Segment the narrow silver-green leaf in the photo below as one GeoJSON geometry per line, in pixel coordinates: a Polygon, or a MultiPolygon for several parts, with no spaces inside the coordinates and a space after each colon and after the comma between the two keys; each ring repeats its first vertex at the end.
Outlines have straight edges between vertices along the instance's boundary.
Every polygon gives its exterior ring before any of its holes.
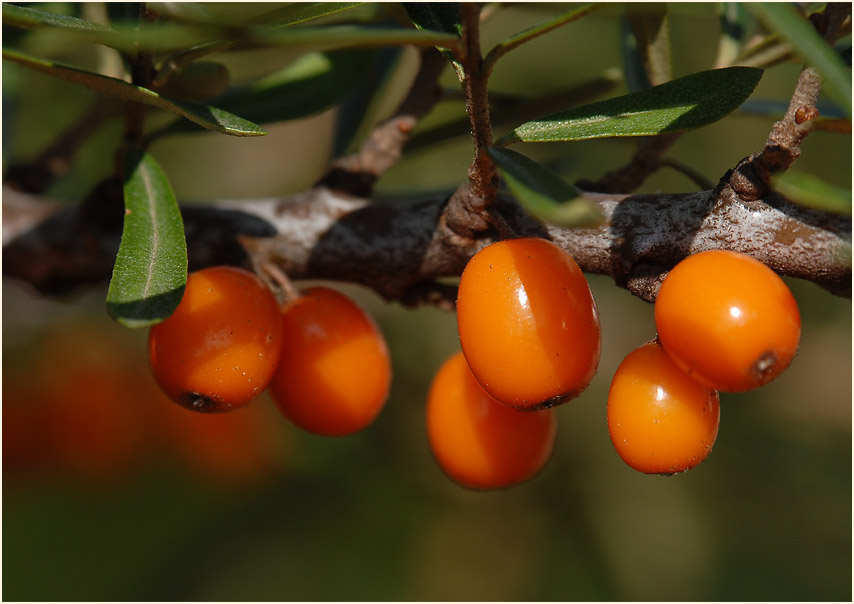
{"type": "Polygon", "coordinates": [[[254,136],[265,135],[266,131],[261,126],[219,108],[176,101],[163,96],[151,90],[114,78],[30,56],[15,50],[3,49],[3,58],[20,64],[40,72],[72,82],[120,99],[155,106],[178,114],[208,129],[235,136],[254,136]]]}
{"type": "Polygon", "coordinates": [[[262,23],[271,27],[286,27],[342,12],[366,4],[362,2],[295,2],[278,9],[262,14],[251,22],[262,23]]]}
{"type": "Polygon", "coordinates": [[[43,27],[52,27],[65,29],[73,31],[102,32],[110,31],[109,27],[83,19],[49,12],[33,8],[18,6],[3,2],[2,11],[2,20],[4,25],[9,25],[26,29],[35,29],[43,27]]]}
{"type": "Polygon", "coordinates": [[[851,214],[852,208],[852,194],[850,188],[844,188],[833,185],[822,179],[806,173],[791,170],[773,178],[774,189],[779,193],[794,202],[802,205],[826,211],[851,214]]]}
{"type": "Polygon", "coordinates": [[[561,112],[522,124],[499,140],[498,144],[507,145],[517,142],[556,142],[611,137],[646,136],[699,128],[720,120],[738,107],[749,97],[761,78],[763,70],[749,67],[732,67],[697,73],[630,94],[561,112]]]}
{"type": "Polygon", "coordinates": [[[181,214],[167,176],[152,156],[133,148],[126,154],[124,182],[125,217],[122,237],[107,296],[107,311],[114,319],[125,326],[135,328],[146,327],[160,322],[170,316],[181,301],[187,278],[187,251],[181,214]]]}
{"type": "Polygon", "coordinates": [[[799,57],[818,72],[823,77],[823,89],[850,117],[852,113],[852,80],[850,68],[846,66],[830,45],[817,33],[811,23],[799,14],[793,5],[786,3],[773,3],[760,2],[744,4],[750,11],[771,30],[777,32],[792,48],[799,57]]]}
{"type": "Polygon", "coordinates": [[[274,46],[296,46],[324,50],[347,47],[374,47],[411,45],[421,47],[441,46],[452,47],[457,44],[458,38],[452,34],[413,29],[368,27],[352,25],[339,25],[341,26],[273,29],[269,28],[261,28],[249,31],[247,39],[255,44],[274,46]]]}
{"type": "Polygon", "coordinates": [[[532,214],[550,223],[566,227],[588,226],[600,222],[603,218],[597,208],[588,200],[581,196],[580,191],[566,182],[549,169],[524,155],[508,149],[490,147],[488,151],[506,184],[524,207],[532,214]]]}

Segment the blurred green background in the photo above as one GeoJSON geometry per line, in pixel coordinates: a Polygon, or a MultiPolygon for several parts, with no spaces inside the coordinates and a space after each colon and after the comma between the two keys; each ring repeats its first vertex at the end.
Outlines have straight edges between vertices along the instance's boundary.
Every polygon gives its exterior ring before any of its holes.
{"type": "MultiPolygon", "coordinates": [[[[604,343],[599,371],[586,393],[560,408],[557,447],[547,467],[530,482],[501,492],[475,492],[456,486],[439,470],[428,449],[424,423],[425,397],[432,375],[458,347],[455,317],[432,308],[406,309],[353,285],[336,284],[374,315],[389,342],[394,373],[391,397],[376,423],[359,435],[335,439],[314,437],[289,426],[264,395],[249,409],[211,419],[176,408],[153,389],[145,364],[145,333],[118,327],[103,312],[107,283],[59,300],[45,300],[7,278],[3,284],[3,600],[851,600],[852,583],[851,303],[806,282],[789,281],[804,318],[802,346],[791,368],[772,384],[752,393],[721,396],[721,428],[712,456],[694,470],[675,477],[645,476],[624,465],[611,446],[604,417],[609,382],[622,357],[654,334],[652,307],[596,275],[589,278],[601,315],[604,343]]],[[[320,176],[331,152],[336,113],[332,110],[305,120],[272,126],[264,139],[236,139],[204,132],[163,140],[151,148],[182,200],[259,198],[299,191],[320,176]]],[[[498,63],[492,83],[496,92],[535,95],[564,88],[620,66],[620,5],[614,5],[521,48],[498,63]]],[[[3,165],[34,157],[94,96],[84,89],[3,64],[3,165]]],[[[740,159],[762,147],[775,117],[738,114],[682,138],[669,154],[715,181],[740,159]]],[[[397,196],[453,188],[465,178],[472,147],[464,136],[408,154],[379,184],[382,195],[397,196]]],[[[710,67],[717,51],[718,22],[712,4],[670,4],[675,77],[710,67]]],[[[560,169],[567,179],[595,178],[627,161],[636,146],[632,140],[518,147],[560,169]]],[[[72,172],[48,191],[52,197],[78,202],[109,170],[121,124],[113,119],[82,149],[72,172]]],[[[818,132],[808,138],[796,167],[846,187],[851,182],[851,137],[818,132]]],[[[483,31],[484,48],[544,18],[554,6],[524,4],[500,10],[483,31]]],[[[232,80],[286,64],[296,53],[266,50],[218,56],[232,71],[232,80]]],[[[786,101],[800,70],[794,62],[769,69],[752,98],[786,101]]],[[[392,107],[412,75],[414,52],[403,52],[385,104],[374,108],[376,120],[392,107]]],[[[696,186],[683,176],[665,169],[651,178],[642,191],[691,191],[696,186]]],[[[464,116],[459,99],[442,103],[421,129],[464,116]]],[[[101,58],[89,50],[62,55],[69,62],[96,64],[101,58]]],[[[450,90],[456,85],[449,69],[444,80],[450,90]]]]}

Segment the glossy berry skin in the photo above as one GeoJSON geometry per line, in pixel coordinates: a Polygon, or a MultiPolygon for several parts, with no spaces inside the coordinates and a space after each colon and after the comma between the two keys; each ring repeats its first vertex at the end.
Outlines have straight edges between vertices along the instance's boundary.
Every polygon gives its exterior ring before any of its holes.
{"type": "Polygon", "coordinates": [[[720,416],[719,395],[716,391],[697,382],[677,367],[658,342],[650,342],[631,352],[618,367],[610,388],[607,405],[607,419],[610,436],[617,453],[632,468],[648,474],[671,474],[686,471],[696,466],[708,456],[717,437],[720,416]]]}
{"type": "Polygon", "coordinates": [[[149,334],[149,361],[153,374],[162,390],[174,401],[190,409],[202,412],[226,412],[246,405],[266,389],[277,367],[282,323],[277,303],[271,291],[252,273],[236,267],[218,266],[203,269],[190,274],[181,302],[175,312],[166,320],[151,328],[149,334]]]}
{"type": "Polygon", "coordinates": [[[372,423],[383,407],[388,396],[391,378],[390,358],[384,338],[372,319],[350,298],[334,290],[323,287],[313,287],[302,291],[300,296],[282,309],[283,324],[280,364],[271,384],[271,394],[279,410],[295,425],[311,433],[326,436],[345,436],[362,430],[372,423]]]}
{"type": "Polygon", "coordinates": [[[655,320],[659,338],[664,348],[677,364],[694,378],[712,388],[727,392],[742,392],[762,386],[775,378],[789,366],[799,346],[801,323],[797,303],[782,279],[768,267],[751,257],[731,251],[716,250],[704,252],[688,257],[671,270],[662,283],[655,305],[655,320]]]}
{"type": "Polygon", "coordinates": [[[520,412],[500,403],[489,395],[474,378],[461,352],[457,353],[444,363],[434,378],[428,396],[426,415],[428,438],[433,455],[440,466],[448,476],[461,485],[476,489],[489,489],[506,487],[525,481],[539,472],[550,458],[556,437],[557,421],[555,408],[532,412],[520,412]]]}
{"type": "Polygon", "coordinates": [[[537,410],[565,402],[581,393],[587,386],[596,372],[600,355],[600,330],[597,307],[585,277],[571,256],[552,242],[537,238],[520,238],[497,242],[482,249],[469,261],[461,277],[457,303],[458,331],[463,352],[474,375],[487,392],[503,403],[520,410],[537,410]]]}

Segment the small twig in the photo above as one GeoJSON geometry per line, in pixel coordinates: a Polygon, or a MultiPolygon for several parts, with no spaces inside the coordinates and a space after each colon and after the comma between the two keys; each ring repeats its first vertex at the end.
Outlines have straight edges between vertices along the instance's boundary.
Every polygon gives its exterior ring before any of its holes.
{"type": "Polygon", "coordinates": [[[483,71],[487,77],[491,74],[497,61],[510,51],[531,40],[578,19],[599,8],[602,4],[587,4],[580,7],[574,8],[542,23],[527,29],[506,39],[494,47],[486,56],[483,62],[483,71]]]}
{"type": "Polygon", "coordinates": [[[472,198],[469,206],[472,211],[486,211],[495,200],[498,190],[498,178],[497,169],[486,151],[494,143],[488,103],[488,73],[484,72],[480,44],[479,19],[479,5],[465,2],[461,7],[463,27],[462,34],[463,53],[459,58],[464,70],[463,86],[466,99],[466,108],[471,122],[474,157],[468,173],[472,198]]]}
{"type": "Polygon", "coordinates": [[[629,163],[621,168],[607,173],[596,181],[583,180],[576,183],[582,190],[606,193],[629,193],[640,187],[650,175],[660,168],[662,164],[662,157],[681,136],[682,132],[675,132],[648,138],[641,144],[629,163]]]}
{"type": "Polygon", "coordinates": [[[421,52],[421,64],[415,79],[406,97],[391,117],[375,127],[368,139],[357,153],[335,160],[318,184],[343,192],[358,196],[370,196],[377,179],[399,161],[403,147],[408,140],[418,121],[427,114],[439,99],[441,92],[437,81],[447,62],[436,49],[426,49],[421,52]]]}
{"type": "Polygon", "coordinates": [[[813,130],[818,131],[831,132],[843,134],[852,134],[852,123],[850,119],[834,118],[819,118],[814,121],[813,130]]]}
{"type": "Polygon", "coordinates": [[[677,171],[685,176],[695,183],[702,190],[714,189],[715,183],[698,171],[674,159],[665,158],[660,161],[659,165],[662,167],[669,167],[677,171]]]}
{"type": "Polygon", "coordinates": [[[272,278],[275,284],[275,290],[278,293],[277,300],[281,306],[289,305],[300,297],[300,292],[293,284],[286,274],[282,271],[273,263],[265,262],[262,266],[263,270],[272,278]]]}
{"type": "MultiPolygon", "coordinates": [[[[816,106],[822,83],[821,77],[812,67],[805,67],[800,74],[787,110],[783,118],[774,124],[762,152],[743,159],[732,172],[727,183],[738,197],[745,201],[753,201],[761,198],[772,190],[772,175],[786,171],[800,156],[802,142],[814,128],[815,119],[820,115],[816,106]]],[[[850,3],[836,4],[830,3],[820,17],[811,19],[825,39],[831,44],[837,39],[851,10],[850,3]]]]}

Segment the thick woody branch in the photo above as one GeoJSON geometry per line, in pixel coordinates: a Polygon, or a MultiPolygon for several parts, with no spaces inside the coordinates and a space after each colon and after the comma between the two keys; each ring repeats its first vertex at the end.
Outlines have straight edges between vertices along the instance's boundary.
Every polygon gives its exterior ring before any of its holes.
{"type": "MultiPolygon", "coordinates": [[[[292,198],[251,201],[185,207],[184,214],[191,268],[223,263],[249,266],[261,262],[273,263],[294,279],[329,279],[363,284],[391,300],[408,304],[429,303],[452,308],[455,289],[436,281],[459,276],[471,255],[498,236],[491,230],[474,237],[461,237],[448,227],[445,197],[386,203],[340,195],[322,186],[292,198]],[[237,238],[248,238],[245,249],[237,238]]],[[[653,301],[665,273],[683,257],[708,249],[731,249],[752,255],[781,274],[812,281],[838,295],[851,296],[851,218],[809,210],[772,195],[761,201],[744,203],[724,187],[714,191],[666,195],[589,195],[600,207],[607,221],[597,228],[565,229],[543,225],[529,217],[513,199],[498,198],[495,209],[518,235],[549,237],[572,254],[584,271],[611,276],[615,282],[645,300],[653,301]]],[[[92,217],[90,208],[119,207],[114,204],[91,204],[59,211],[38,226],[3,244],[3,274],[29,283],[44,293],[62,293],[72,286],[109,279],[121,231],[121,216],[92,217]]]]}

